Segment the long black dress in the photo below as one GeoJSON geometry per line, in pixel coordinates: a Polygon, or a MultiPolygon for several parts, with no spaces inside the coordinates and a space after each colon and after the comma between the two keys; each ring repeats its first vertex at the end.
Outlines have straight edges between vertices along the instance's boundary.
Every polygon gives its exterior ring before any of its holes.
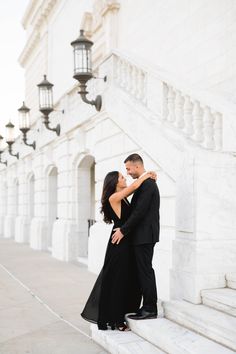
{"type": "Polygon", "coordinates": [[[111,241],[114,228],[120,227],[128,218],[130,214],[130,206],[128,200],[126,199],[121,201],[121,217],[119,218],[113,210],[109,203],[110,214],[114,224],[108,243],[103,267],[97,279],[83,311],[80,315],[86,320],[98,324],[99,328],[108,324],[117,324],[123,323],[125,314],[135,312],[139,309],[141,298],[140,288],[138,282],[134,257],[130,243],[130,235],[128,235],[121,240],[119,244],[112,244],[111,241]]]}

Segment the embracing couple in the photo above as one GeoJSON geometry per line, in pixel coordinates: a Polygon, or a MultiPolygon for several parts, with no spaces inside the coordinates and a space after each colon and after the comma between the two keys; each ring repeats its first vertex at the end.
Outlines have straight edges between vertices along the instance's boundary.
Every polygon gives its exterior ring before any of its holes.
{"type": "Polygon", "coordinates": [[[103,330],[116,328],[121,331],[129,330],[126,320],[126,313],[128,318],[137,320],[157,318],[157,295],[155,275],[152,265],[153,254],[155,243],[159,241],[159,211],[160,199],[155,172],[146,172],[141,156],[137,154],[131,154],[124,161],[127,173],[135,180],[128,188],[125,177],[118,171],[109,172],[106,176],[104,181],[101,204],[101,210],[105,223],[114,223],[107,247],[104,264],[81,315],[84,319],[97,324],[99,329],[103,330]],[[131,205],[126,197],[133,194],[131,205]],[[142,299],[142,307],[140,307],[142,299]]]}

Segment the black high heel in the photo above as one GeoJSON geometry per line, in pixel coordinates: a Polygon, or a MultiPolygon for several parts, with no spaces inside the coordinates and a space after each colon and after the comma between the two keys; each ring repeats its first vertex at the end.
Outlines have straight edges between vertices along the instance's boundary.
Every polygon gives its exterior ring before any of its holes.
{"type": "Polygon", "coordinates": [[[116,327],[119,331],[126,332],[131,330],[123,321],[122,323],[116,324],[116,327]]]}

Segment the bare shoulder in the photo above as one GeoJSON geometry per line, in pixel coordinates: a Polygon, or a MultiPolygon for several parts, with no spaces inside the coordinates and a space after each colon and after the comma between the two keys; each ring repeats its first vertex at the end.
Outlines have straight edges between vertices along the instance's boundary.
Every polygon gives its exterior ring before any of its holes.
{"type": "Polygon", "coordinates": [[[119,193],[114,193],[109,197],[108,201],[109,199],[110,204],[113,203],[115,203],[120,202],[120,198],[119,193]]]}

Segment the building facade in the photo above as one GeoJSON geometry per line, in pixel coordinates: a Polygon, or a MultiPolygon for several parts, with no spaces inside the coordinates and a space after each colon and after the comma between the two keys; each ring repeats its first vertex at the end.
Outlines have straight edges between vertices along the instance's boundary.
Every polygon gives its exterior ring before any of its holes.
{"type": "Polygon", "coordinates": [[[23,18],[23,24],[28,38],[19,59],[25,70],[25,101],[31,110],[31,129],[27,139],[36,141],[36,151],[22,144],[20,135],[13,146],[20,154],[19,161],[5,153],[9,166],[0,166],[0,232],[2,237],[14,238],[16,242],[27,242],[33,249],[50,251],[53,257],[65,261],[86,261],[90,270],[97,273],[101,267],[110,228],[103,223],[99,210],[103,179],[108,171],[116,169],[124,172],[123,161],[128,154],[138,152],[143,156],[146,168],[157,170],[161,201],[161,229],[160,242],[156,247],[154,259],[159,298],[166,301],[177,299],[186,300],[193,304],[200,304],[202,300],[201,291],[205,289],[223,288],[236,271],[236,169],[235,74],[235,4],[231,1],[210,0],[174,1],[138,0],[138,7],[132,1],[120,0],[30,0],[23,18]],[[98,113],[94,107],[84,103],[78,94],[78,86],[73,77],[73,55],[70,43],[78,36],[80,27],[84,29],[86,36],[93,41],[93,65],[94,75],[100,78],[107,77],[107,81],[100,79],[91,79],[88,86],[89,97],[93,98],[100,93],[102,97],[102,109],[98,113]],[[37,84],[42,80],[44,73],[54,85],[54,111],[50,116],[51,126],[61,125],[60,137],[46,129],[38,109],[38,95],[37,84]]]}

